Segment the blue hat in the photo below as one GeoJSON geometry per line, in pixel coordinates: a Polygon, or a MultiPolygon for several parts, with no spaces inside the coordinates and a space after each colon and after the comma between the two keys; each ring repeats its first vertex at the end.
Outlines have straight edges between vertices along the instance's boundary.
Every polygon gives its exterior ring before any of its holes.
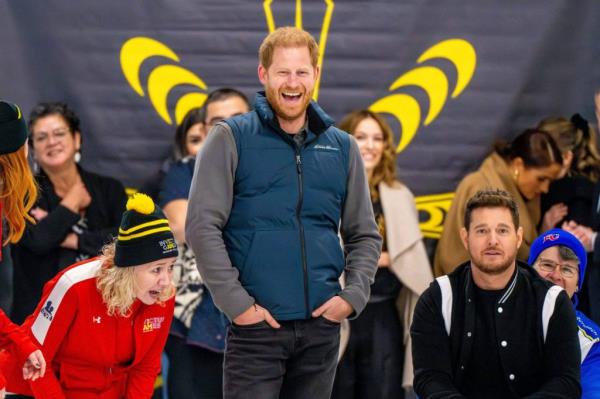
{"type": "MultiPolygon", "coordinates": [[[[556,246],[558,245],[567,247],[573,251],[579,260],[579,266],[578,289],[580,291],[583,283],[587,261],[587,254],[583,245],[573,234],[561,229],[556,228],[548,231],[536,238],[531,247],[528,262],[531,266],[535,262],[541,252],[550,247],[556,246]]],[[[573,295],[573,302],[577,303],[576,295],[573,295]]]]}

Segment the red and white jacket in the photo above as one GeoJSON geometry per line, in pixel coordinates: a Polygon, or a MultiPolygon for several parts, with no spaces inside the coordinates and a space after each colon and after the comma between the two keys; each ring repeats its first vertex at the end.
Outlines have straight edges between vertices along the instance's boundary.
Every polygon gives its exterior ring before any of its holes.
{"type": "MultiPolygon", "coordinates": [[[[0,309],[0,349],[8,346],[12,346],[20,352],[18,358],[23,360],[33,352],[38,349],[24,331],[17,325],[11,322],[9,318],[0,309]]],[[[0,371],[0,389],[5,388],[6,380],[0,371]]],[[[22,367],[23,363],[19,365],[22,367]]]]}
{"type": "Polygon", "coordinates": [[[60,273],[45,285],[41,301],[33,314],[27,318],[23,326],[39,344],[49,366],[45,376],[33,382],[23,380],[21,374],[22,363],[5,362],[4,368],[8,377],[7,392],[31,395],[39,399],[143,399],[152,397],[156,377],[160,370],[160,357],[167,338],[174,310],[174,297],[163,305],[146,305],[137,300],[132,307],[132,313],[130,317],[109,316],[101,295],[96,286],[96,274],[103,264],[98,257],[71,266],[60,273]]]}

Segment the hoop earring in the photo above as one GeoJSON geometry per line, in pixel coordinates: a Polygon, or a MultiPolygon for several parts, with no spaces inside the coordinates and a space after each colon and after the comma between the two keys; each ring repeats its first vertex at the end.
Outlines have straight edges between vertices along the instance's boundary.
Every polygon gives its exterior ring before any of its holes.
{"type": "Polygon", "coordinates": [[[31,157],[30,162],[30,167],[33,175],[35,175],[39,174],[40,170],[40,167],[35,158],[31,157]]]}

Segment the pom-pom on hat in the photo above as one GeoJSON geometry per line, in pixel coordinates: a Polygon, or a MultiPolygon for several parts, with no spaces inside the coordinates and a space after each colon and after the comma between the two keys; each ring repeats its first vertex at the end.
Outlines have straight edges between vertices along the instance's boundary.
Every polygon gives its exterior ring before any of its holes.
{"type": "MultiPolygon", "coordinates": [[[[564,246],[570,248],[575,254],[579,260],[578,287],[578,291],[581,291],[587,263],[587,255],[585,249],[579,240],[572,234],[562,229],[555,228],[548,231],[536,238],[532,244],[530,251],[528,262],[532,266],[542,251],[550,247],[555,246],[564,246]]],[[[576,293],[571,300],[575,303],[577,303],[576,293]]]]}
{"type": "Polygon", "coordinates": [[[166,258],[174,257],[178,255],[177,245],[167,220],[162,211],[149,196],[141,193],[135,193],[128,201],[122,219],[117,239],[114,262],[115,266],[122,267],[135,266],[166,258]]]}
{"type": "Polygon", "coordinates": [[[24,145],[28,136],[28,133],[25,120],[19,107],[15,104],[14,104],[0,100],[0,155],[12,153],[16,151],[24,145]]]}

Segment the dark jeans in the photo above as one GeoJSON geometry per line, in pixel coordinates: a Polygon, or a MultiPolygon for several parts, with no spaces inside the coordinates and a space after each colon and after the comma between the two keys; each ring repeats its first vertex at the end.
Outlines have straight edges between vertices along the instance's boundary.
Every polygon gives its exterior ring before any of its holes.
{"type": "Polygon", "coordinates": [[[167,384],[168,394],[170,399],[222,399],[223,354],[218,353],[196,346],[187,344],[182,338],[176,336],[170,335],[166,344],[165,351],[169,359],[169,368],[167,384]]]}
{"type": "Polygon", "coordinates": [[[274,329],[265,322],[247,326],[232,325],[229,330],[224,365],[224,399],[231,399],[330,399],[339,347],[339,324],[321,318],[307,320],[281,321],[281,329],[274,329]]]}
{"type": "Polygon", "coordinates": [[[404,399],[404,391],[402,387],[402,381],[404,357],[403,330],[397,311],[394,299],[382,302],[369,303],[358,318],[350,321],[350,340],[338,367],[334,385],[332,399],[404,399]]]}

